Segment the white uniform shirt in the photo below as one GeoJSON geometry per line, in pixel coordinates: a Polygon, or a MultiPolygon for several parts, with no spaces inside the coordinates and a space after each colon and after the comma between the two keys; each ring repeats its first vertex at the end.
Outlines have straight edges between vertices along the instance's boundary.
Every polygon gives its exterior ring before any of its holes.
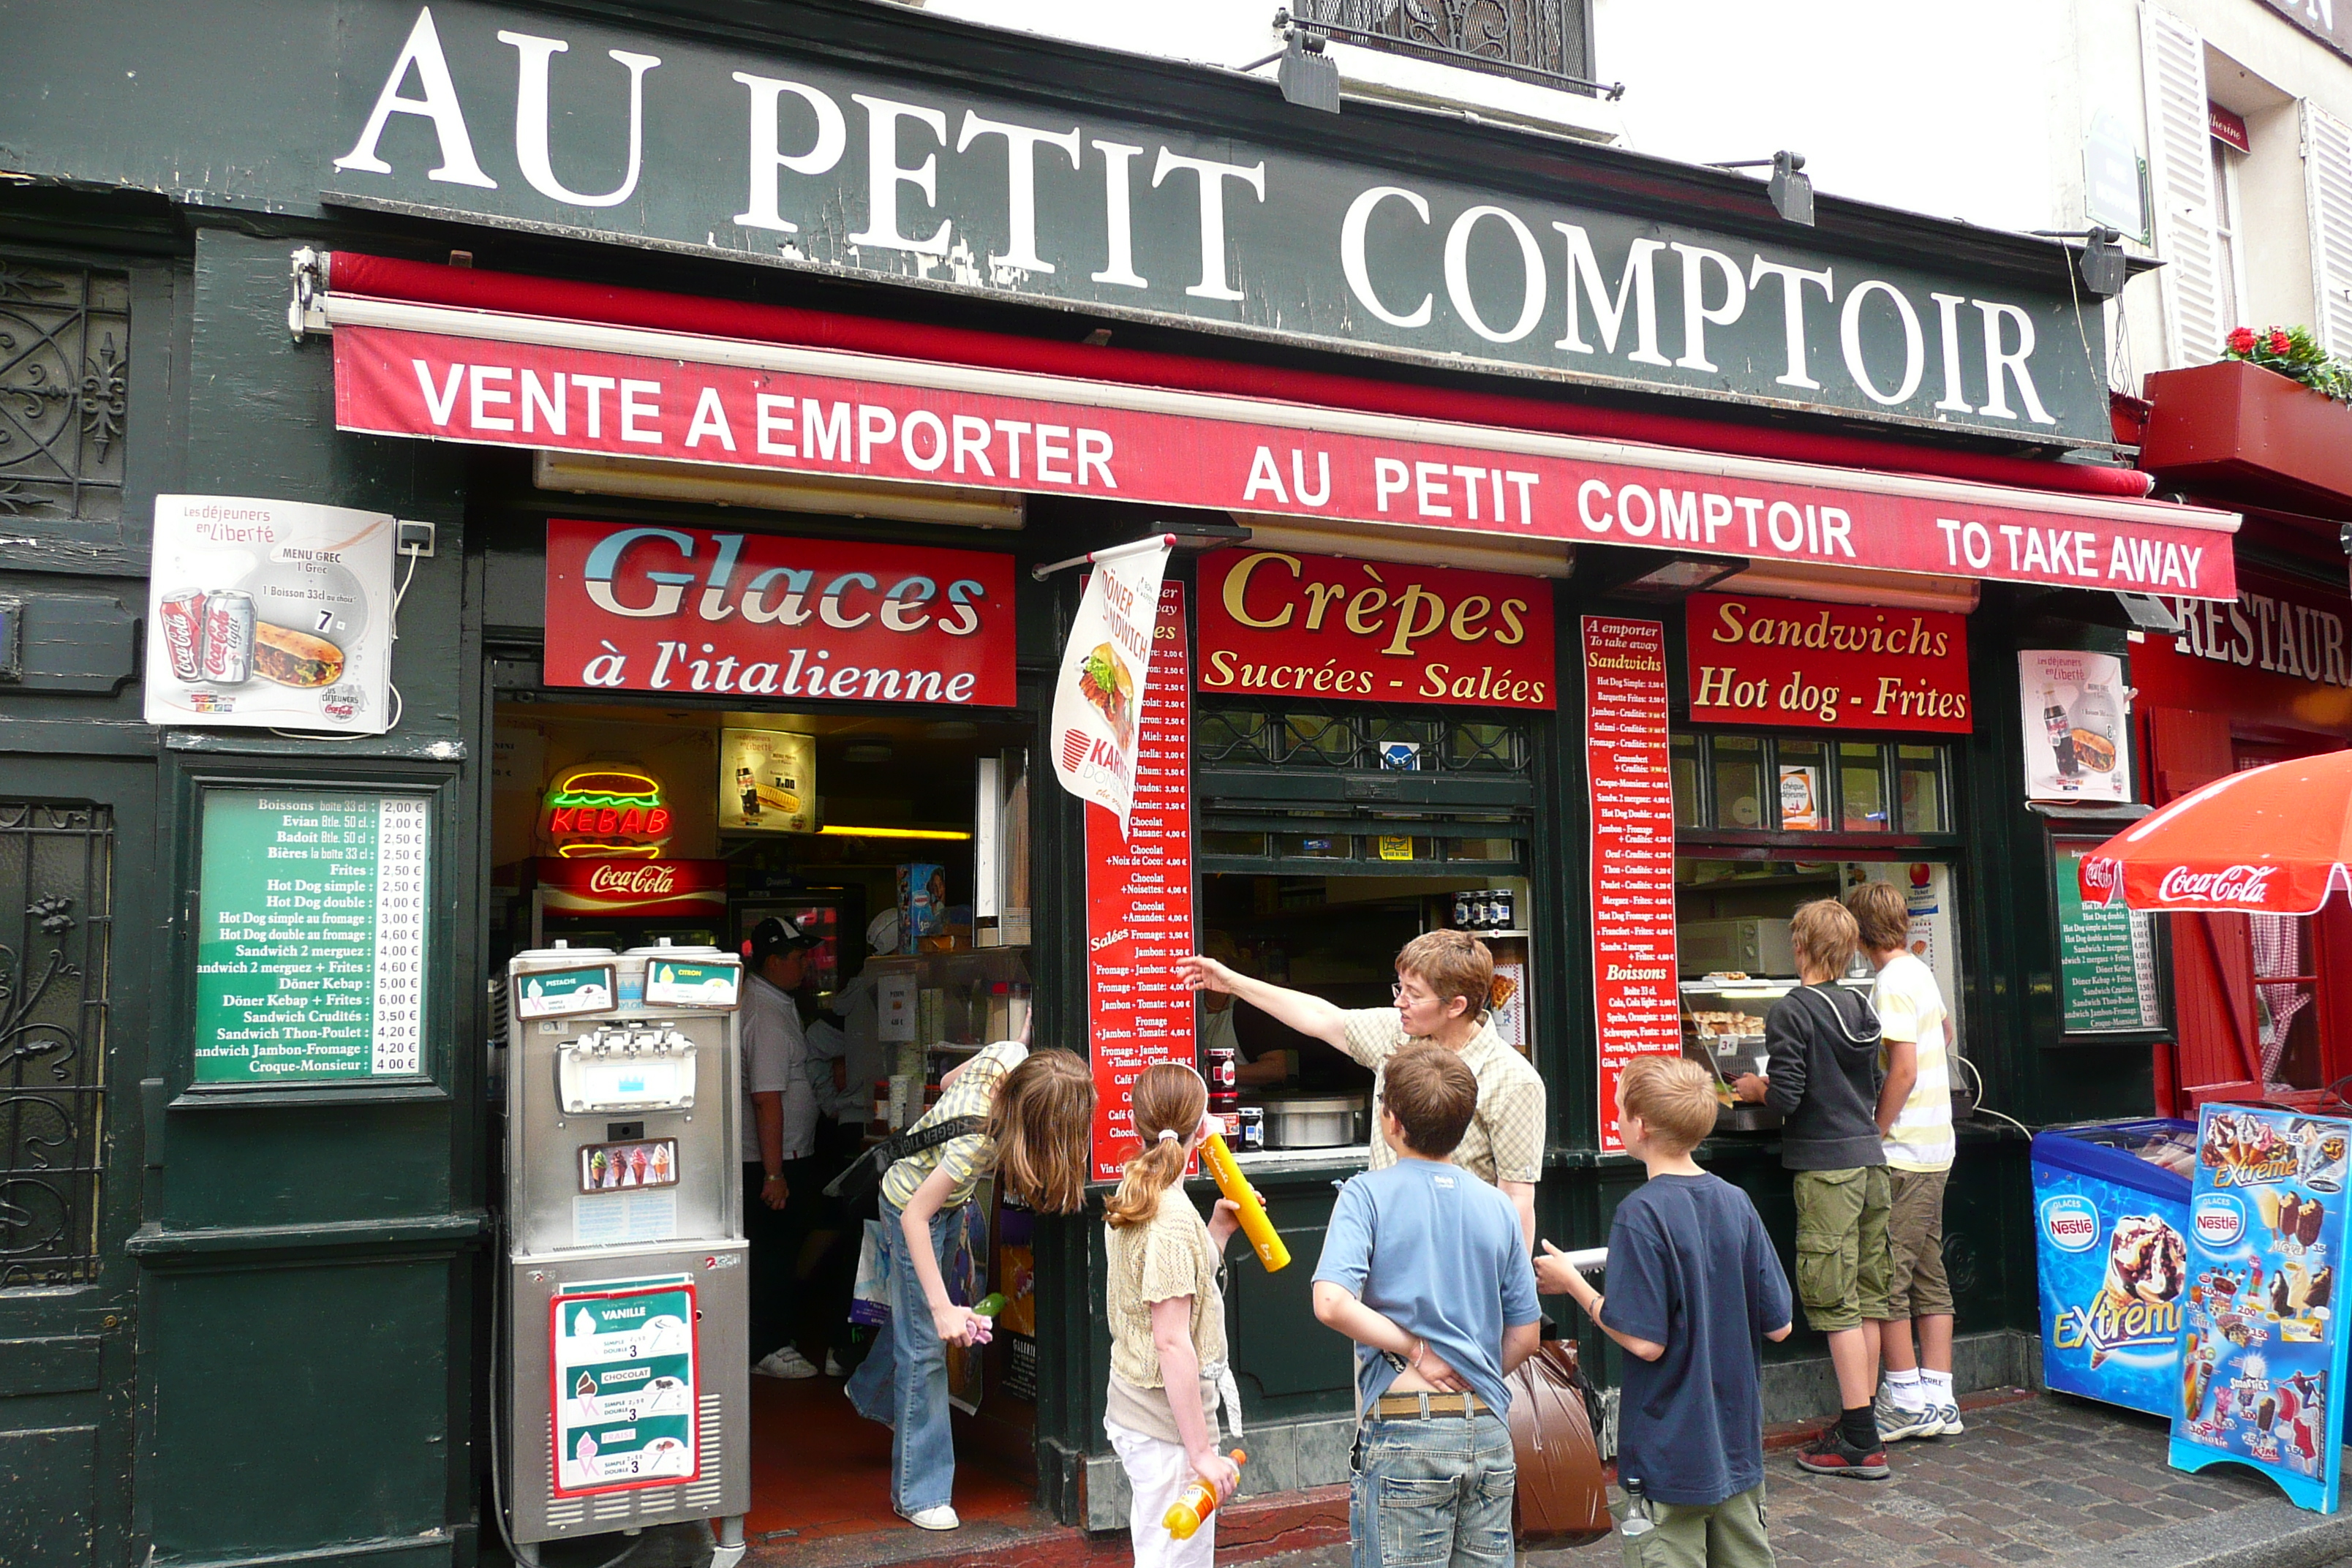
{"type": "Polygon", "coordinates": [[[751,1165],[763,1163],[753,1094],[779,1091],[784,1095],[782,1158],[788,1161],[814,1154],[817,1102],[807,1071],[808,1048],[793,998],[759,974],[746,974],[740,1025],[742,1110],[741,1159],[751,1165]]]}

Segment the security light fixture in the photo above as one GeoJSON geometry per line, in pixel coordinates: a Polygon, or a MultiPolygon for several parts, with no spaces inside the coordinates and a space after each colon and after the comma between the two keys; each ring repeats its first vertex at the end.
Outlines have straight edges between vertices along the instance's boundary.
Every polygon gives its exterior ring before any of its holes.
{"type": "Polygon", "coordinates": [[[2036,237],[2063,239],[2075,238],[2086,241],[2075,265],[2085,290],[2103,300],[2118,295],[2128,279],[2126,255],[2119,247],[2122,232],[2113,227],[2095,226],[2080,231],[2030,231],[2036,237]]]}
{"type": "Polygon", "coordinates": [[[2158,596],[2118,591],[2115,595],[2136,629],[2161,636],[2178,636],[2184,629],[2168,606],[2158,596]]]}
{"type": "Polygon", "coordinates": [[[1786,221],[1804,226],[1815,226],[1812,187],[1809,177],[1801,173],[1805,163],[1803,156],[1786,150],[1774,153],[1769,160],[1752,160],[1715,163],[1708,166],[1727,170],[1770,166],[1771,172],[1768,179],[1768,195],[1775,210],[1786,221]]]}
{"type": "Polygon", "coordinates": [[[1277,83],[1284,99],[1292,105],[1334,112],[1341,110],[1339,65],[1325,53],[1325,40],[1319,36],[1295,28],[1288,34],[1277,70],[1277,83]]]}

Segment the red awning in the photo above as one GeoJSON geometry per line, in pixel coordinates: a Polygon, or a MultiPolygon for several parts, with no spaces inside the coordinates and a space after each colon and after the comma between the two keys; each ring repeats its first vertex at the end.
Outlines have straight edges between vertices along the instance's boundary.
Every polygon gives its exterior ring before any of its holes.
{"type": "MultiPolygon", "coordinates": [[[[1819,441],[1673,419],[1700,447],[1557,433],[1559,424],[1627,418],[1597,410],[1326,376],[1221,367],[1226,381],[1275,380],[1327,395],[1319,402],[1169,384],[1210,379],[1198,362],[726,303],[337,256],[312,319],[335,331],[337,425],[346,430],[803,474],[1100,499],[1843,567],[2212,598],[2231,597],[2234,514],[2104,494],[1790,460],[1731,448],[1819,441]],[[1066,360],[1097,374],[1023,367],[1066,360]]],[[[1851,447],[1999,467],[2004,477],[2079,484],[2100,470],[1940,454],[1857,440],[1851,447]]]]}

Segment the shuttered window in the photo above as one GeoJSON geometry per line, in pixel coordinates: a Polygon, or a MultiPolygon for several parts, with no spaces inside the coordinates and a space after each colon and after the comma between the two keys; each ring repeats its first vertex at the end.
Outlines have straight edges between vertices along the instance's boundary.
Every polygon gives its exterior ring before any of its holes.
{"type": "Polygon", "coordinates": [[[2151,175],[2155,196],[2158,248],[2167,265],[2160,273],[2168,363],[2176,366],[2206,363],[2220,356],[2225,334],[2235,323],[2226,320],[2212,176],[2202,37],[2192,26],[2151,4],[2141,12],[2151,175]]]}
{"type": "Polygon", "coordinates": [[[2323,346],[2337,356],[2352,355],[2352,128],[2305,100],[2304,107],[2304,146],[2315,299],[2315,327],[2323,346]]]}

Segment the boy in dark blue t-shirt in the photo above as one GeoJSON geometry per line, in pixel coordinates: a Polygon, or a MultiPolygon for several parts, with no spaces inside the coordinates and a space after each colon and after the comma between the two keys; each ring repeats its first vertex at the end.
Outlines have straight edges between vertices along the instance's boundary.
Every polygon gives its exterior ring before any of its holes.
{"type": "Polygon", "coordinates": [[[1627,1353],[1620,1406],[1619,1472],[1630,1495],[1626,1561],[1635,1563],[1636,1519],[1651,1522],[1668,1562],[1708,1563],[1713,1568],[1769,1568],[1774,1562],[1765,1528],[1760,1392],[1760,1342],[1784,1340],[1791,1331],[1791,1291],[1759,1216],[1746,1194],[1696,1165],[1690,1152],[1716,1124],[1713,1081],[1702,1067],[1685,1058],[1651,1056],[1628,1063],[1618,1084],[1619,1122],[1625,1149],[1644,1163],[1650,1179],[1617,1208],[1609,1239],[1605,1299],[1552,1248],[1536,1266],[1543,1290],[1571,1295],[1627,1353]]]}

